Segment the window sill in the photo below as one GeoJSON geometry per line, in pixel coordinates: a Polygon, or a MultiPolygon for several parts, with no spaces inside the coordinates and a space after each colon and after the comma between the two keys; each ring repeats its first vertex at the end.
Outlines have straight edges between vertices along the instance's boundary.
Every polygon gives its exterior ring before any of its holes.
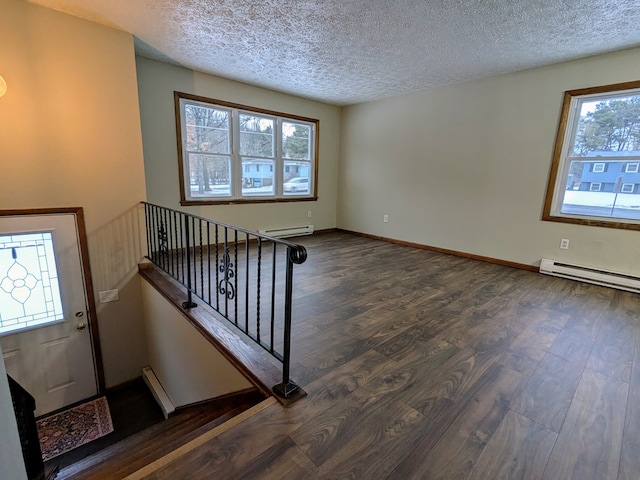
{"type": "Polygon", "coordinates": [[[312,197],[281,198],[259,199],[214,199],[192,200],[180,200],[180,206],[211,205],[234,205],[249,204],[272,203],[282,203],[301,202],[318,201],[317,195],[312,197]]]}
{"type": "Polygon", "coordinates": [[[620,229],[627,230],[640,230],[640,224],[615,221],[616,220],[608,220],[587,218],[563,216],[547,214],[543,214],[542,221],[548,221],[581,225],[599,227],[620,229]]]}

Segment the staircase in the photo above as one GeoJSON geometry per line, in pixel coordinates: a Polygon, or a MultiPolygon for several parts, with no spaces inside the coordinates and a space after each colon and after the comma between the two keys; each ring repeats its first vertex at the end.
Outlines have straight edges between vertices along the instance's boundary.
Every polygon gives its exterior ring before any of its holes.
{"type": "Polygon", "coordinates": [[[256,391],[219,401],[184,408],[177,411],[166,420],[162,421],[105,448],[73,464],[61,469],[55,480],[106,479],[121,479],[184,445],[247,410],[265,398],[256,391]]]}

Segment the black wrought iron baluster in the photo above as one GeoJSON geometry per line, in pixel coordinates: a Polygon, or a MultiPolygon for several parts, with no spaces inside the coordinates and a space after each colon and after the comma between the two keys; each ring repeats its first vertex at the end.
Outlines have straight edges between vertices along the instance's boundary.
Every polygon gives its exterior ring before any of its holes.
{"type": "Polygon", "coordinates": [[[192,278],[191,269],[191,248],[189,244],[189,232],[190,228],[189,221],[189,217],[185,214],[184,218],[185,238],[187,239],[185,253],[186,251],[186,260],[187,294],[188,296],[187,301],[182,304],[184,308],[192,308],[198,305],[192,301],[191,276],[192,278]]]}
{"type": "Polygon", "coordinates": [[[228,297],[226,288],[228,279],[228,265],[230,261],[229,257],[228,246],[228,230],[226,226],[224,229],[224,239],[223,262],[223,266],[221,271],[224,276],[224,287],[220,289],[221,293],[225,295],[224,300],[225,298],[224,313],[225,317],[228,317],[228,297]]]}
{"type": "Polygon", "coordinates": [[[245,323],[244,332],[248,334],[249,328],[249,299],[250,285],[249,287],[250,279],[250,237],[248,233],[244,235],[246,235],[245,251],[246,256],[245,277],[245,323]]]}
{"type": "Polygon", "coordinates": [[[160,228],[158,220],[158,217],[160,210],[157,206],[153,214],[153,230],[155,234],[153,241],[153,261],[156,265],[160,265],[160,246],[158,243],[158,232],[160,228]]]}
{"type": "Polygon", "coordinates": [[[178,273],[177,266],[177,253],[178,249],[177,244],[177,232],[176,219],[176,215],[175,211],[171,214],[172,222],[172,254],[172,275],[175,279],[178,273]]]}
{"type": "Polygon", "coordinates": [[[211,305],[211,251],[211,246],[210,229],[211,223],[209,222],[206,223],[207,228],[207,273],[208,300],[207,303],[211,305]]]}
{"type": "Polygon", "coordinates": [[[216,269],[215,267],[216,275],[215,274],[216,281],[216,310],[220,313],[219,289],[218,290],[219,280],[219,272],[218,268],[219,262],[219,227],[216,223],[215,228],[215,242],[216,246],[215,255],[215,261],[216,269]]]}
{"type": "Polygon", "coordinates": [[[224,245],[223,254],[217,270],[224,275],[218,284],[218,293],[224,296],[224,314],[225,318],[229,319],[229,300],[234,300],[235,296],[235,288],[233,280],[235,276],[235,271],[236,265],[231,260],[230,251],[228,243],[228,227],[224,226],[224,245]]]}
{"type": "Polygon", "coordinates": [[[200,294],[203,299],[204,297],[204,272],[203,249],[203,238],[202,223],[202,219],[198,219],[199,231],[199,248],[200,270],[200,294]]]}
{"type": "Polygon", "coordinates": [[[276,280],[276,268],[277,244],[273,241],[272,262],[272,267],[271,290],[271,314],[270,337],[270,353],[273,353],[274,349],[274,337],[275,315],[275,302],[276,280]]]}
{"type": "Polygon", "coordinates": [[[172,275],[172,243],[171,218],[171,214],[170,210],[165,210],[165,228],[167,241],[166,244],[166,269],[165,271],[172,275]]]}
{"type": "MultiPolygon", "coordinates": [[[[234,229],[234,264],[237,270],[238,264],[238,231],[234,229]]],[[[238,300],[237,295],[234,294],[234,323],[237,327],[238,323],[238,300]]],[[[234,277],[234,292],[238,292],[238,276],[237,273],[234,277]]]]}
{"type": "Polygon", "coordinates": [[[155,248],[153,235],[154,231],[154,219],[153,221],[154,215],[154,208],[152,205],[149,210],[149,221],[150,219],[149,228],[149,259],[153,262],[155,262],[154,255],[154,248],[155,248]]]}
{"type": "Polygon", "coordinates": [[[261,284],[261,277],[262,243],[262,238],[258,236],[258,247],[257,278],[257,288],[256,311],[256,331],[257,341],[260,345],[261,340],[260,315],[261,284]]]}
{"type": "Polygon", "coordinates": [[[166,211],[160,210],[159,214],[158,239],[159,252],[160,252],[159,260],[159,264],[163,270],[167,270],[168,252],[168,238],[165,219],[166,215],[166,211]]]}
{"type": "Polygon", "coordinates": [[[147,256],[151,261],[152,252],[151,247],[151,211],[150,213],[151,207],[149,204],[144,204],[145,218],[146,231],[147,249],[147,256]]]}
{"type": "Polygon", "coordinates": [[[195,217],[191,217],[191,243],[190,241],[192,251],[191,254],[191,260],[192,264],[191,266],[192,280],[191,278],[192,292],[197,291],[197,280],[196,257],[196,247],[197,243],[196,238],[196,221],[195,217]]]}

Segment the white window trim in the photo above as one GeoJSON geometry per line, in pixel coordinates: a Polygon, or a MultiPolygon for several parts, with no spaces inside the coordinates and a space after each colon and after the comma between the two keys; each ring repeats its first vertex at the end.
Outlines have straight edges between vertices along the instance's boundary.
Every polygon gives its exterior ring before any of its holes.
{"type": "Polygon", "coordinates": [[[596,162],[598,163],[593,163],[593,167],[592,172],[595,173],[604,173],[605,171],[605,163],[601,162],[596,162]]]}
{"type": "Polygon", "coordinates": [[[318,142],[319,121],[315,119],[265,110],[179,92],[174,92],[177,125],[181,199],[181,205],[224,204],[267,202],[317,200],[318,142]],[[206,107],[229,111],[231,114],[229,131],[231,147],[231,153],[227,155],[230,159],[231,195],[225,196],[191,197],[190,180],[186,164],[187,152],[186,147],[184,110],[183,103],[199,103],[206,107]],[[242,113],[275,119],[274,141],[275,157],[240,156],[239,117],[242,113]],[[243,158],[273,162],[273,194],[265,195],[242,195],[243,170],[243,158]],[[282,122],[286,122],[309,125],[311,131],[309,160],[284,158],[282,151],[282,122]],[[289,162],[309,164],[309,193],[303,195],[284,191],[284,165],[289,162]]]}
{"type": "Polygon", "coordinates": [[[632,183],[623,183],[621,187],[621,193],[633,193],[634,189],[634,184],[632,183]],[[624,190],[626,189],[627,191],[624,190]]]}
{"type": "Polygon", "coordinates": [[[638,173],[639,169],[639,163],[627,163],[625,166],[625,173],[638,173]],[[633,169],[629,167],[634,167],[633,169]]]}
{"type": "Polygon", "coordinates": [[[602,183],[600,182],[591,182],[590,185],[590,190],[588,191],[595,192],[600,192],[602,187],[602,183]],[[597,188],[593,187],[596,186],[597,186],[597,188]]]}

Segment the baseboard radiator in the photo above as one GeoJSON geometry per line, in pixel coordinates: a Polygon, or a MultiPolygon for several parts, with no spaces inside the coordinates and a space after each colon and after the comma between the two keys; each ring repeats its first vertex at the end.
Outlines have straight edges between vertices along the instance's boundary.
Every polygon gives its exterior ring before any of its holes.
{"type": "Polygon", "coordinates": [[[295,226],[276,228],[265,229],[259,230],[259,233],[265,235],[276,238],[297,236],[304,235],[308,235],[314,232],[314,225],[298,225],[300,226],[295,226]]]}
{"type": "Polygon", "coordinates": [[[169,415],[175,411],[175,408],[156,376],[151,367],[145,366],[142,370],[142,376],[144,381],[147,385],[156,401],[160,407],[163,413],[165,419],[167,419],[169,415]]]}
{"type": "Polygon", "coordinates": [[[541,273],[566,278],[636,293],[640,293],[640,277],[577,265],[568,264],[549,259],[542,259],[539,271],[541,273]]]}

